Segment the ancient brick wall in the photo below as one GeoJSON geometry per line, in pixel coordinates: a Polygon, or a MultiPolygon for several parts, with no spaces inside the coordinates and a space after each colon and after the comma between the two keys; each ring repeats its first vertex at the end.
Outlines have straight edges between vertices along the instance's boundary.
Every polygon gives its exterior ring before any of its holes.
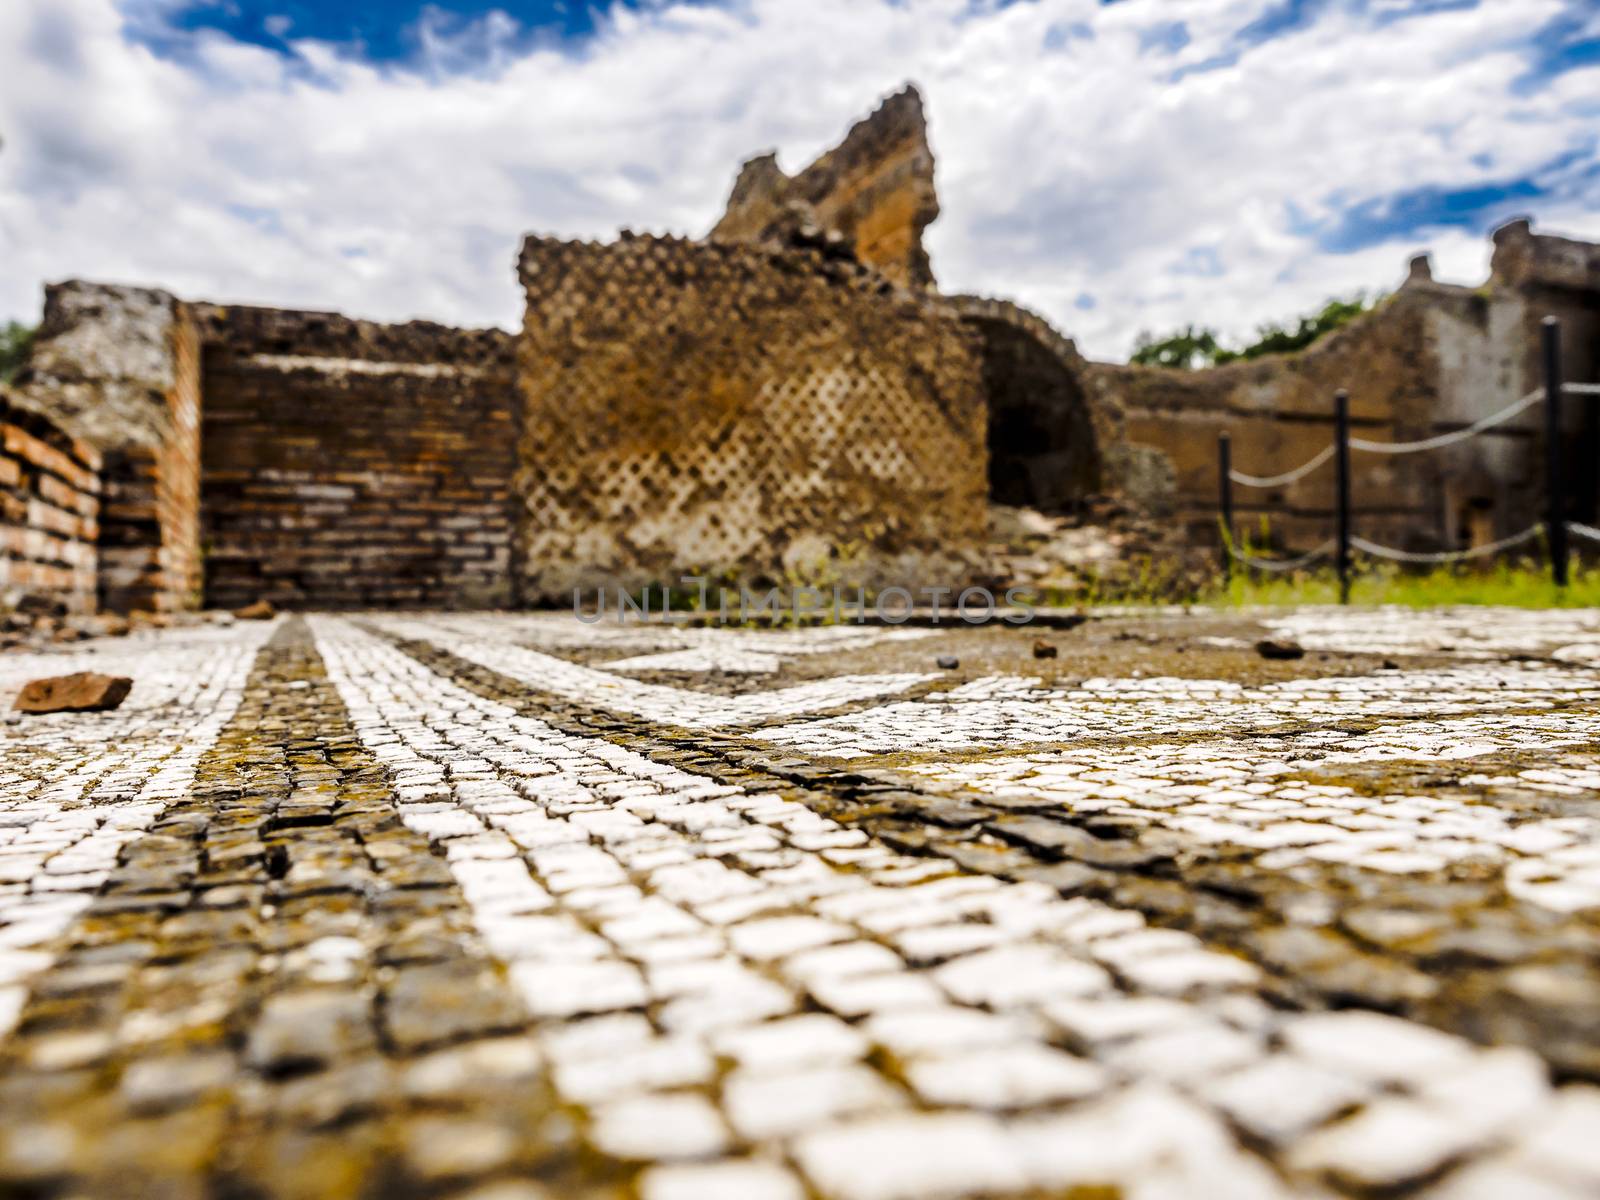
{"type": "Polygon", "coordinates": [[[686,569],[711,568],[778,580],[831,558],[834,567],[882,581],[912,571],[958,573],[983,534],[986,498],[983,394],[972,334],[932,297],[897,290],[871,270],[815,252],[634,237],[608,245],[531,238],[524,245],[520,272],[530,300],[518,356],[526,419],[517,486],[524,504],[518,537],[526,598],[560,596],[576,585],[673,581],[686,569]]]}
{"type": "Polygon", "coordinates": [[[786,176],[770,153],[747,161],[736,182],[725,213],[710,235],[713,241],[781,241],[786,227],[806,219],[847,239],[859,259],[903,287],[930,288],[934,282],[930,260],[922,244],[922,232],[939,214],[932,153],[928,143],[921,97],[914,87],[907,86],[850,129],[843,142],[792,177],[786,176]]]}
{"type": "MultiPolygon", "coordinates": [[[[1432,374],[1421,345],[1421,311],[1407,308],[1373,317],[1321,341],[1302,354],[1272,357],[1199,372],[1097,365],[1091,370],[1097,390],[1117,396],[1126,411],[1128,440],[1160,449],[1172,463],[1177,489],[1176,515],[1196,540],[1215,540],[1218,508],[1217,436],[1229,432],[1236,470],[1259,476],[1272,476],[1308,460],[1329,444],[1333,435],[1333,395],[1341,387],[1349,390],[1353,432],[1376,441],[1421,436],[1432,401],[1432,374]]],[[[1318,544],[1330,535],[1335,507],[1335,476],[1331,464],[1292,485],[1270,489],[1235,488],[1235,510],[1241,531],[1260,537],[1260,517],[1268,517],[1274,538],[1294,548],[1318,544]]],[[[1353,496],[1365,535],[1379,541],[1421,522],[1434,525],[1412,473],[1397,471],[1398,460],[1363,455],[1353,466],[1353,496]]]]}
{"type": "Polygon", "coordinates": [[[198,308],[204,343],[201,499],[207,604],[232,607],[263,599],[287,608],[506,606],[512,602],[510,486],[517,438],[511,337],[498,331],[465,331],[424,323],[381,325],[325,314],[242,308],[198,308]]]}
{"type": "Polygon", "coordinates": [[[100,606],[112,611],[172,611],[198,603],[198,342],[185,308],[167,292],[75,281],[47,288],[43,322],[26,366],[17,379],[17,390],[29,405],[80,433],[103,457],[98,553],[100,606]]]}
{"type": "Polygon", "coordinates": [[[96,543],[98,531],[100,455],[91,445],[39,414],[15,403],[0,389],[0,607],[10,607],[26,599],[58,606],[75,615],[96,611],[96,543]]]}

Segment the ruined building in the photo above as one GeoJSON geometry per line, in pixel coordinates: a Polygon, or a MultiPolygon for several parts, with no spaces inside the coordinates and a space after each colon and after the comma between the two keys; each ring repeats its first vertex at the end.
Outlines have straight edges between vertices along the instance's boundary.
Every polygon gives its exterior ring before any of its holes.
{"type": "MultiPolygon", "coordinates": [[[[1333,390],[1348,387],[1358,434],[1376,440],[1409,440],[1468,425],[1537,385],[1537,321],[1548,312],[1564,319],[1569,379],[1600,376],[1600,247],[1534,234],[1525,221],[1498,231],[1491,280],[1476,290],[1433,282],[1424,262],[1380,309],[1302,352],[1196,373],[1092,363],[1044,319],[1009,301],[938,293],[921,234],[939,211],[920,97],[908,87],[851,130],[841,145],[791,178],[766,154],[743,166],[724,214],[704,240],[626,235],[607,245],[530,236],[517,263],[528,304],[520,333],[370,323],[332,314],[204,304],[153,290],[75,282],[51,287],[31,358],[0,402],[0,601],[31,595],[76,611],[234,606],[265,598],[282,607],[499,607],[552,601],[576,585],[673,582],[689,570],[793,581],[986,578],[986,517],[991,502],[1070,514],[1097,496],[1184,525],[1197,545],[1215,540],[1215,434],[1230,430],[1240,468],[1267,475],[1295,466],[1329,444],[1333,390]]],[[[1419,461],[1356,455],[1357,524],[1367,536],[1416,549],[1454,546],[1520,529],[1540,506],[1536,407],[1484,436],[1419,461]]],[[[1331,471],[1239,501],[1244,519],[1268,512],[1286,545],[1325,538],[1333,504],[1331,471]]],[[[1600,435],[1589,409],[1568,405],[1573,464],[1593,462],[1600,435]]],[[[1571,497],[1573,517],[1594,521],[1593,475],[1571,497]]]]}
{"type": "MultiPolygon", "coordinates": [[[[1093,402],[1118,405],[1130,440],[1160,449],[1174,471],[1174,509],[1197,537],[1215,537],[1217,508],[1216,434],[1230,431],[1236,467],[1266,477],[1303,464],[1332,442],[1334,391],[1349,390],[1352,436],[1371,441],[1416,441],[1463,429],[1541,387],[1540,323],[1547,314],[1562,322],[1564,379],[1586,383],[1600,379],[1600,246],[1534,233],[1526,220],[1496,230],[1490,278],[1479,288],[1433,281],[1426,256],[1414,259],[1407,279],[1378,309],[1299,352],[1191,372],[1096,364],[1085,377],[1093,402]]],[[[1515,418],[1441,450],[1404,456],[1352,452],[1353,525],[1371,540],[1415,551],[1460,548],[1508,537],[1544,515],[1543,410],[1537,403],[1515,418]]],[[[1283,488],[1237,492],[1240,525],[1270,515],[1275,536],[1291,547],[1309,547],[1330,536],[1336,483],[1330,467],[1283,488]]],[[[1600,426],[1592,402],[1568,397],[1563,406],[1568,518],[1593,524],[1600,501],[1593,464],[1600,453],[1600,426]]]]}
{"type": "Polygon", "coordinates": [[[920,94],[908,87],[885,101],[872,117],[855,125],[841,144],[792,178],[784,175],[771,152],[748,160],[741,169],[725,212],[708,237],[715,242],[783,244],[797,223],[810,223],[852,248],[855,257],[902,287],[928,289],[935,284],[930,261],[922,245],[922,232],[939,214],[932,153],[928,144],[920,94]]]}

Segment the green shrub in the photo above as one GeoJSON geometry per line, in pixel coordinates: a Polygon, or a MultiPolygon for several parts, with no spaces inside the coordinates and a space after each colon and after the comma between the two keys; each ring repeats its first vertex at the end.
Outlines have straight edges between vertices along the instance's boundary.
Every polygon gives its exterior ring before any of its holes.
{"type": "Polygon", "coordinates": [[[1331,299],[1317,312],[1299,317],[1292,326],[1270,322],[1258,328],[1256,340],[1238,349],[1229,349],[1221,344],[1214,330],[1192,325],[1160,338],[1148,333],[1140,333],[1130,360],[1133,364],[1176,369],[1194,369],[1300,350],[1375,308],[1382,300],[1382,296],[1369,300],[1362,293],[1348,299],[1331,299]]]}
{"type": "Polygon", "coordinates": [[[0,383],[9,382],[26,359],[35,333],[34,328],[12,321],[0,326],[0,383]]]}

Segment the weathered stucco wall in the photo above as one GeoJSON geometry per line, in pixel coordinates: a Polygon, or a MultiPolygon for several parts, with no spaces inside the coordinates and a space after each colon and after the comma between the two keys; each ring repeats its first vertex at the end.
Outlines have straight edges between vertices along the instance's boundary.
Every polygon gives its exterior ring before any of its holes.
{"type": "Polygon", "coordinates": [[[788,227],[808,222],[839,234],[852,245],[857,257],[903,287],[932,288],[934,281],[930,260],[922,244],[922,232],[939,214],[932,153],[929,147],[921,97],[914,87],[909,86],[885,100],[875,112],[852,127],[842,143],[791,178],[783,173],[771,153],[747,161],[736,182],[725,214],[709,235],[713,241],[756,243],[782,241],[788,227]]]}
{"type": "Polygon", "coordinates": [[[510,486],[517,435],[511,337],[499,331],[456,330],[430,324],[379,325],[329,314],[208,306],[197,309],[204,336],[202,474],[207,603],[232,607],[264,598],[283,608],[506,606],[512,602],[510,486]]]}
{"type": "MultiPolygon", "coordinates": [[[[1531,234],[1523,221],[1497,232],[1494,273],[1483,288],[1437,284],[1419,258],[1405,284],[1376,311],[1299,353],[1193,372],[1092,364],[1092,387],[1125,409],[1128,441],[1153,446],[1170,458],[1176,473],[1179,513],[1195,538],[1215,538],[1217,514],[1216,435],[1231,433],[1235,469],[1256,476],[1275,476],[1310,459],[1332,441],[1333,394],[1341,387],[1350,391],[1353,435],[1373,441],[1415,441],[1458,430],[1498,411],[1541,385],[1539,323],[1547,313],[1563,321],[1566,379],[1596,380],[1600,337],[1600,248],[1531,234]]],[[[1520,531],[1543,517],[1542,406],[1537,405],[1467,441],[1414,455],[1395,456],[1352,450],[1352,500],[1359,534],[1396,547],[1429,550],[1479,544],[1520,531]]],[[[1331,464],[1298,482],[1270,489],[1234,488],[1240,530],[1258,537],[1262,517],[1269,518],[1277,542],[1298,548],[1318,544],[1332,532],[1336,482],[1331,464]]],[[[1593,404],[1566,400],[1562,410],[1571,516],[1592,521],[1598,504],[1592,463],[1600,454],[1600,433],[1593,404]]]]}
{"type": "MultiPolygon", "coordinates": [[[[1433,404],[1434,373],[1422,339],[1426,306],[1398,296],[1387,308],[1319,341],[1305,352],[1194,372],[1098,364],[1090,369],[1097,392],[1115,398],[1126,413],[1128,442],[1154,447],[1168,457],[1175,473],[1176,516],[1201,543],[1215,541],[1218,509],[1217,438],[1224,430],[1231,435],[1235,469],[1258,476],[1272,476],[1310,459],[1331,442],[1334,392],[1348,389],[1353,433],[1375,440],[1425,437],[1433,404]]],[[[1258,539],[1261,516],[1269,518],[1273,537],[1290,546],[1316,545],[1329,536],[1335,505],[1334,474],[1331,464],[1292,485],[1264,490],[1235,488],[1235,509],[1241,530],[1258,539]]],[[[1392,457],[1353,457],[1353,500],[1365,536],[1389,541],[1398,533],[1436,524],[1416,475],[1392,457]]]]}
{"type": "Polygon", "coordinates": [[[21,406],[0,387],[0,610],[27,603],[78,615],[96,611],[97,555],[100,456],[93,447],[38,413],[21,406]]]}
{"type": "Polygon", "coordinates": [[[109,611],[170,611],[196,607],[200,601],[201,570],[199,525],[200,351],[197,333],[184,305],[176,304],[166,335],[169,351],[169,369],[163,400],[165,412],[153,440],[120,439],[109,444],[104,453],[104,487],[100,546],[100,601],[109,611]]]}
{"type": "MultiPolygon", "coordinates": [[[[1496,231],[1488,291],[1494,303],[1491,343],[1496,351],[1496,366],[1510,378],[1521,378],[1521,391],[1537,386],[1541,379],[1539,326],[1545,315],[1557,317],[1562,327],[1562,372],[1567,382],[1600,383],[1600,244],[1534,233],[1528,221],[1515,221],[1496,231]]],[[[1563,427],[1566,432],[1566,478],[1571,486],[1569,516],[1590,524],[1600,523],[1600,474],[1593,465],[1600,461],[1600,401],[1568,397],[1563,404],[1563,427]]],[[[1468,395],[1473,376],[1464,372],[1459,389],[1468,395]]],[[[1538,413],[1534,413],[1527,424],[1537,427],[1538,413]]]]}
{"type": "Polygon", "coordinates": [[[608,245],[529,238],[520,266],[529,301],[519,360],[526,419],[517,487],[525,505],[518,536],[527,598],[548,597],[599,583],[674,581],[688,568],[730,569],[747,577],[783,578],[786,570],[806,570],[832,551],[858,561],[864,574],[880,579],[917,570],[963,570],[983,534],[986,497],[983,401],[978,357],[970,332],[932,298],[894,289],[876,272],[811,252],[656,238],[627,238],[608,245]]]}

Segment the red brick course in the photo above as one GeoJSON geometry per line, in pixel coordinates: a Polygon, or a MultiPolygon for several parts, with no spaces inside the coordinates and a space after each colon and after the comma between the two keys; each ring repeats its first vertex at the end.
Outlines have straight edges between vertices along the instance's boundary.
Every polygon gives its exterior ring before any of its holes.
{"type": "Polygon", "coordinates": [[[96,451],[42,416],[12,403],[0,392],[0,599],[12,603],[26,596],[59,603],[70,613],[83,614],[95,612],[99,499],[101,458],[96,451]]]}

